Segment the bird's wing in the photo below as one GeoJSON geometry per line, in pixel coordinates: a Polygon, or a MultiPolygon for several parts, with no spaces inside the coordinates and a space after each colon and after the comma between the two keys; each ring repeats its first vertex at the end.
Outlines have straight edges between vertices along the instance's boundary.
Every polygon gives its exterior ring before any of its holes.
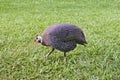
{"type": "Polygon", "coordinates": [[[73,30],[67,30],[65,31],[64,31],[62,36],[61,39],[62,41],[67,42],[65,41],[70,41],[75,39],[76,35],[74,33],[76,32],[73,30]]]}

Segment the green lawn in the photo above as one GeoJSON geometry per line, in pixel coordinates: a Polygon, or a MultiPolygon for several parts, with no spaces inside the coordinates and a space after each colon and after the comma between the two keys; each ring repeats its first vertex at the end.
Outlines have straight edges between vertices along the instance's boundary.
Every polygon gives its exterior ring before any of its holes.
{"type": "Polygon", "coordinates": [[[120,78],[120,0],[0,0],[0,80],[119,80],[120,78]],[[64,61],[63,53],[57,50],[46,60],[43,60],[43,56],[52,48],[46,47],[39,44],[34,43],[34,38],[36,34],[41,35],[44,29],[48,26],[56,23],[69,23],[74,24],[82,28],[86,36],[86,39],[88,43],[86,47],[79,45],[76,48],[76,49],[67,53],[67,62],[64,61]]]}

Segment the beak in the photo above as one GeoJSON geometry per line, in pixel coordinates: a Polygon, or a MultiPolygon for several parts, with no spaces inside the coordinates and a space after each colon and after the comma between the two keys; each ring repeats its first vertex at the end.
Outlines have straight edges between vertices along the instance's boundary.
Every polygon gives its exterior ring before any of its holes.
{"type": "Polygon", "coordinates": [[[35,38],[34,41],[35,42],[37,43],[38,42],[35,38]]]}
{"type": "Polygon", "coordinates": [[[35,43],[39,43],[39,40],[35,39],[34,40],[35,43]]]}

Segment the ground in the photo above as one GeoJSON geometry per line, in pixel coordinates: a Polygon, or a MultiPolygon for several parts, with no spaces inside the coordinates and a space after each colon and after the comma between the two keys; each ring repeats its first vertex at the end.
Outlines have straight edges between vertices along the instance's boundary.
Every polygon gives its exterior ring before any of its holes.
{"type": "Polygon", "coordinates": [[[120,1],[118,0],[62,0],[0,0],[0,79],[3,80],[76,80],[116,80],[120,79],[120,5],[120,1]],[[43,60],[43,56],[52,48],[43,46],[39,44],[34,43],[34,38],[36,34],[41,35],[43,31],[46,27],[56,23],[70,23],[79,26],[84,32],[86,36],[86,39],[88,43],[86,47],[81,45],[77,45],[76,49],[72,51],[67,53],[67,59],[66,63],[63,59],[63,53],[57,50],[51,54],[47,60],[43,60]]]}

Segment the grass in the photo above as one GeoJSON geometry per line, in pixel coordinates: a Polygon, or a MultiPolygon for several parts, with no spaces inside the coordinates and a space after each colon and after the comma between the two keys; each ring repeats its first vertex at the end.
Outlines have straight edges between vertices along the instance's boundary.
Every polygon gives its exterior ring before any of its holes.
{"type": "Polygon", "coordinates": [[[68,0],[70,1],[64,0],[10,0],[0,0],[0,80],[119,80],[120,78],[120,5],[120,1],[118,0],[68,0]],[[67,60],[65,63],[63,60],[63,53],[57,50],[46,60],[43,60],[43,56],[51,49],[48,47],[46,47],[39,44],[35,44],[33,41],[36,34],[41,35],[43,31],[46,27],[55,23],[65,23],[69,23],[74,24],[82,28],[86,36],[87,42],[88,42],[87,47],[82,46],[78,45],[75,50],[67,53],[67,60]]]}

